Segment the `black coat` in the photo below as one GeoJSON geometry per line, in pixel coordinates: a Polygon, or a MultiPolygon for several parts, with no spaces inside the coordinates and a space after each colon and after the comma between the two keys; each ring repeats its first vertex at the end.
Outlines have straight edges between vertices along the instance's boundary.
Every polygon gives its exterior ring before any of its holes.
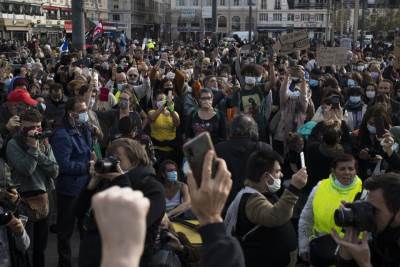
{"type": "Polygon", "coordinates": [[[117,177],[110,183],[100,183],[95,190],[90,190],[84,189],[81,193],[77,201],[75,212],[78,218],[83,220],[84,235],[81,241],[79,256],[79,267],[95,267],[100,266],[101,254],[101,240],[92,212],[89,216],[85,216],[90,209],[91,199],[94,194],[107,188],[116,185],[123,187],[129,186],[133,189],[142,191],[143,195],[150,200],[150,208],[147,217],[147,227],[144,251],[140,264],[141,267],[147,266],[154,252],[156,239],[161,221],[165,213],[165,195],[163,186],[155,179],[155,172],[153,168],[149,166],[138,166],[124,175],[117,177]]]}

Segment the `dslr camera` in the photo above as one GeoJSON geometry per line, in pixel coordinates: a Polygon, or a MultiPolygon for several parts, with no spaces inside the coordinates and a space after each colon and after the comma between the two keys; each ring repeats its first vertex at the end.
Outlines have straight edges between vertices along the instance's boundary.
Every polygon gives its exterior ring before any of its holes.
{"type": "Polygon", "coordinates": [[[52,131],[48,131],[50,130],[41,132],[35,134],[34,137],[35,139],[39,139],[40,140],[45,139],[51,136],[52,136],[53,132],[52,134],[52,131]]]}
{"type": "Polygon", "coordinates": [[[356,201],[352,203],[346,203],[345,206],[337,209],[334,214],[334,220],[336,225],[340,227],[353,227],[360,231],[364,231],[373,232],[375,231],[375,226],[374,215],[375,209],[369,202],[365,201],[356,201]]]}
{"type": "Polygon", "coordinates": [[[96,161],[95,165],[94,167],[96,172],[101,174],[117,172],[118,171],[117,168],[118,163],[120,162],[116,157],[110,156],[111,157],[104,158],[96,161]]]}
{"type": "Polygon", "coordinates": [[[0,213],[0,226],[7,225],[12,219],[12,212],[8,211],[4,211],[0,213]]]}

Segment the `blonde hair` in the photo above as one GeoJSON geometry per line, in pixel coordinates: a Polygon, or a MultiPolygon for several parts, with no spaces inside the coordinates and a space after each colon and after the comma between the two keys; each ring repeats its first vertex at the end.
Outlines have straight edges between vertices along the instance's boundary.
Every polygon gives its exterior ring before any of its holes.
{"type": "Polygon", "coordinates": [[[106,154],[108,156],[111,154],[115,153],[115,152],[118,147],[122,147],[125,151],[129,160],[136,163],[146,166],[151,165],[151,163],[147,153],[143,145],[139,143],[139,142],[129,138],[120,138],[111,142],[111,143],[107,149],[106,154]]]}

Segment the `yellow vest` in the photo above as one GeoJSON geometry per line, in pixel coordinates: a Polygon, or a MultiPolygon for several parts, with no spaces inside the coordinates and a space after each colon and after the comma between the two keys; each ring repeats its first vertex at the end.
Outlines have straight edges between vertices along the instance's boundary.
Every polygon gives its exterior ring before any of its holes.
{"type": "Polygon", "coordinates": [[[318,234],[322,233],[327,234],[331,232],[332,228],[336,229],[338,233],[341,233],[341,228],[336,226],[334,219],[334,213],[337,208],[339,208],[342,201],[349,202],[353,202],[357,194],[362,191],[362,183],[361,179],[357,176],[355,177],[353,182],[350,186],[346,188],[342,188],[336,185],[334,181],[335,178],[330,174],[330,177],[321,181],[320,182],[314,196],[313,203],[314,226],[313,229],[314,234],[318,234]]]}

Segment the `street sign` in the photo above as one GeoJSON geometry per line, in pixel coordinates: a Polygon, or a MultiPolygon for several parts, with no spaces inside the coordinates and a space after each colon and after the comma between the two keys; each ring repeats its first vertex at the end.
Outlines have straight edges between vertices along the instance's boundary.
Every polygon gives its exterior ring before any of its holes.
{"type": "Polygon", "coordinates": [[[319,47],[317,50],[317,55],[316,60],[319,66],[322,67],[330,66],[334,65],[339,66],[343,66],[347,64],[347,57],[348,49],[344,47],[319,47]]]}
{"type": "Polygon", "coordinates": [[[279,37],[279,41],[276,47],[276,51],[279,51],[280,54],[288,54],[294,52],[298,50],[302,50],[306,49],[310,47],[310,44],[308,34],[306,30],[300,30],[302,31],[298,31],[286,34],[279,37]]]}

